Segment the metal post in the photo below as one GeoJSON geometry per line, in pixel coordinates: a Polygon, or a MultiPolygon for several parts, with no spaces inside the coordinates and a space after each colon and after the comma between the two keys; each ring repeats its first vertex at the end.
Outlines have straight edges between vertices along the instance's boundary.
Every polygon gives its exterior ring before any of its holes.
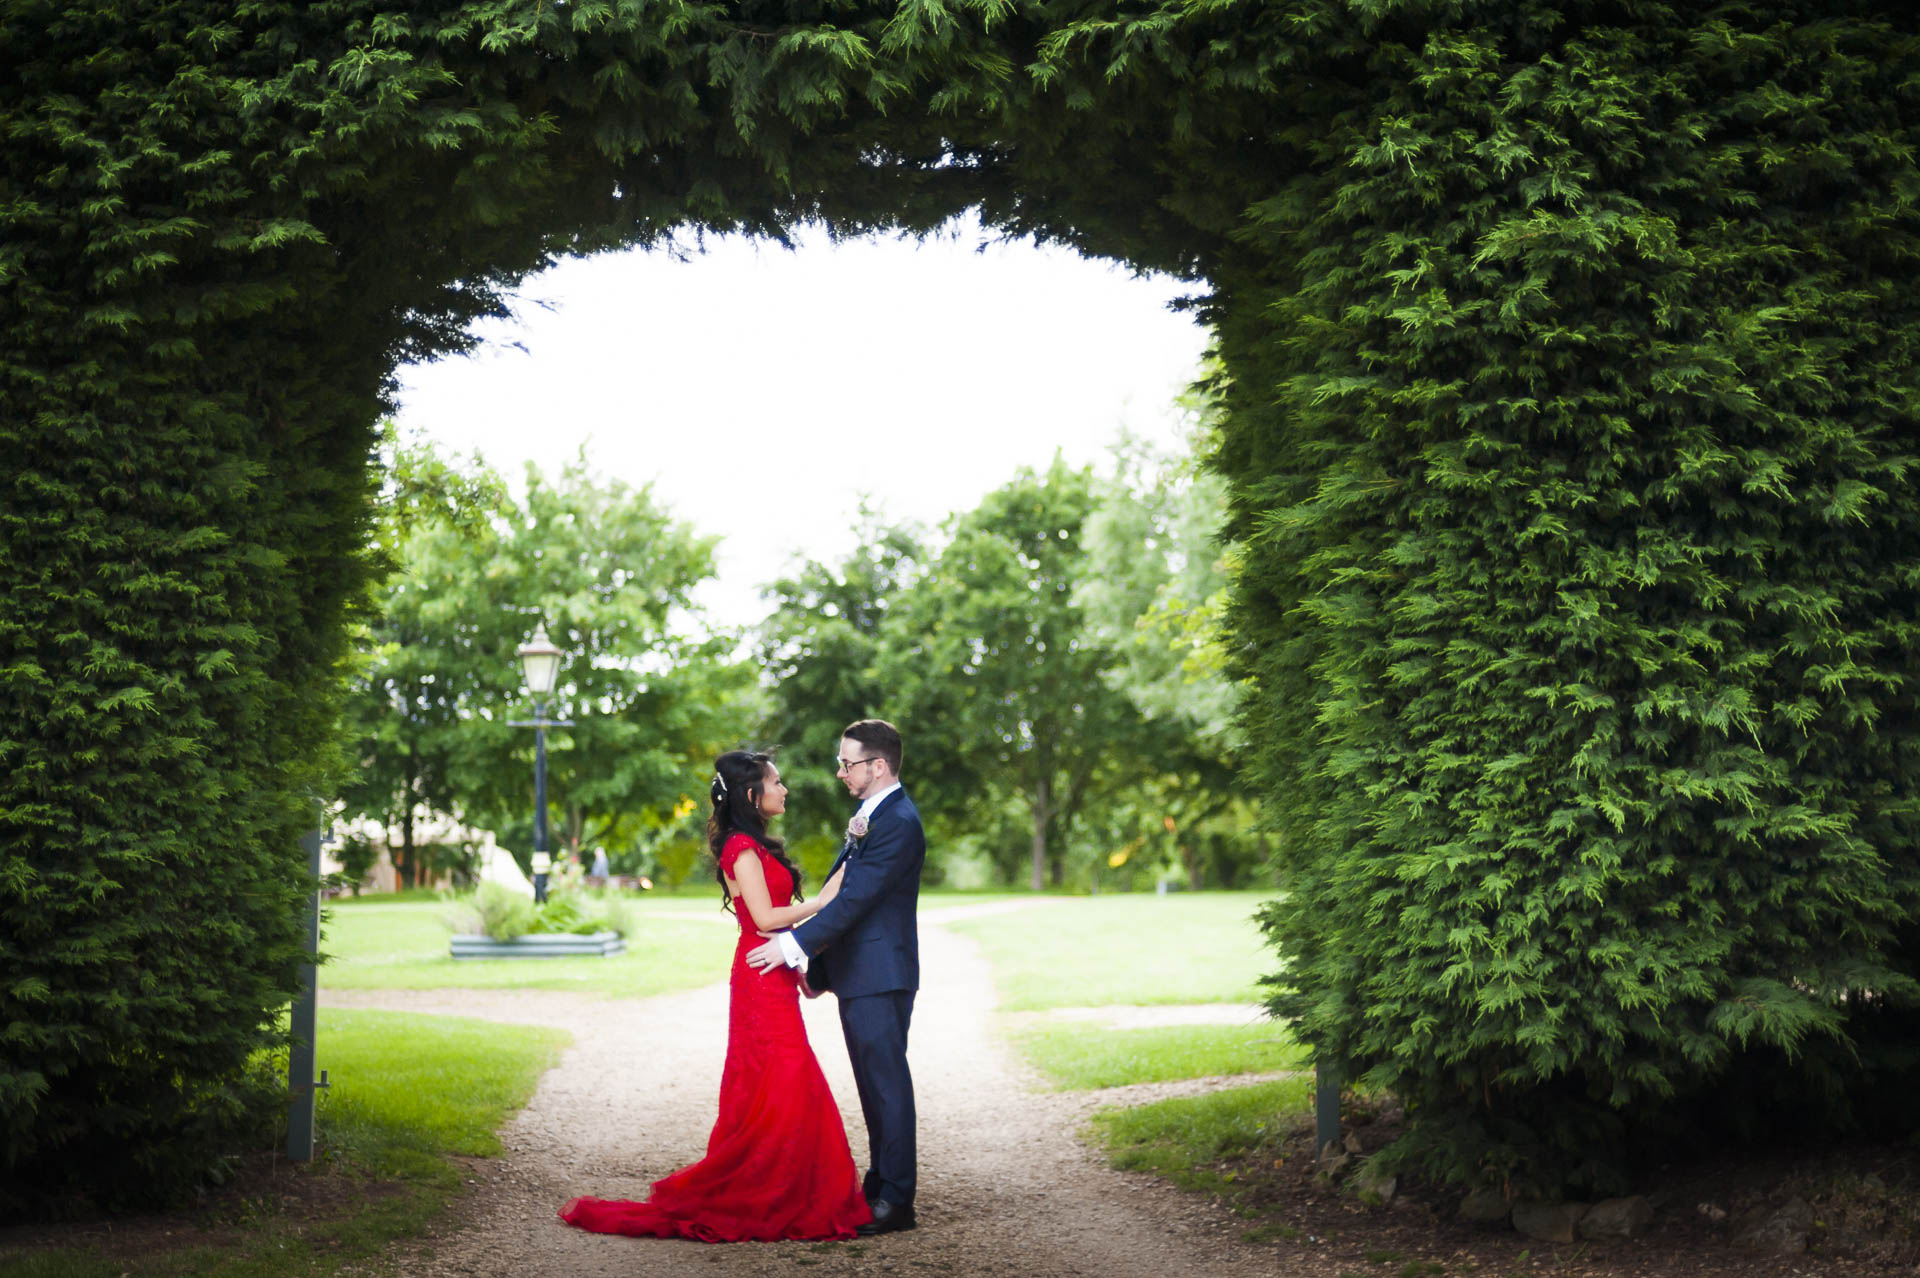
{"type": "MultiPolygon", "coordinates": [[[[536,703],[534,716],[536,737],[534,853],[536,858],[548,851],[548,823],[546,784],[546,762],[544,738],[544,706],[536,703]]],[[[535,901],[542,904],[546,898],[547,874],[536,872],[534,876],[535,901]]]]}
{"type": "Polygon", "coordinates": [[[1330,1063],[1316,1061],[1315,1068],[1316,1087],[1315,1092],[1315,1146],[1316,1156],[1324,1152],[1328,1144],[1339,1142],[1341,1138],[1340,1101],[1342,1088],[1341,1071],[1330,1063]]]}
{"type": "Polygon", "coordinates": [[[575,726],[572,720],[549,720],[545,718],[545,705],[536,703],[534,719],[525,721],[508,721],[508,727],[532,727],[536,732],[534,842],[532,857],[534,897],[537,904],[546,901],[548,875],[537,868],[544,863],[550,866],[550,858],[546,855],[548,848],[545,729],[550,727],[569,728],[575,726]]]}
{"type": "Polygon", "coordinates": [[[316,1083],[317,958],[319,939],[320,863],[321,831],[316,829],[303,836],[300,843],[306,852],[313,889],[305,909],[308,962],[302,966],[299,992],[291,1009],[287,1156],[294,1161],[310,1161],[314,1153],[314,1127],[316,1088],[328,1086],[324,1070],[316,1083]]]}

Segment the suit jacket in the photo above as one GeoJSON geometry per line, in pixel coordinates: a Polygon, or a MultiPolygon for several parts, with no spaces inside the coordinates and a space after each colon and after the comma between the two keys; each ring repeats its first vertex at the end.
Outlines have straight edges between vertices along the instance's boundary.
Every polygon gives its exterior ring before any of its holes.
{"type": "Polygon", "coordinates": [[[849,865],[841,889],[833,901],[793,929],[793,936],[809,959],[807,981],[814,990],[832,989],[842,999],[897,990],[917,990],[919,976],[916,913],[921,870],[925,860],[925,837],[917,809],[903,788],[886,797],[870,815],[865,839],[847,844],[833,866],[849,865]]]}

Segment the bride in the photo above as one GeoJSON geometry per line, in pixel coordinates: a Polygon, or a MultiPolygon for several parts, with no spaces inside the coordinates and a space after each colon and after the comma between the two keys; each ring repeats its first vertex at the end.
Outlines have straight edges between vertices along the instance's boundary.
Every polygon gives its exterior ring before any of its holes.
{"type": "Polygon", "coordinates": [[[561,1219],[590,1231],[640,1236],[683,1237],[711,1242],[854,1238],[857,1227],[871,1220],[838,1111],[804,1031],[795,971],[764,977],[746,964],[745,955],[762,941],[759,933],[788,927],[818,911],[839,892],[840,874],[830,878],[815,901],[798,901],[799,872],[779,841],[766,833],[767,820],[785,810],[786,789],[769,755],[735,750],[716,759],[707,832],[726,908],[734,908],[741,929],[731,969],[728,1048],[721,1077],[718,1115],[703,1159],[654,1183],[645,1202],[578,1197],[560,1209],[561,1219]]]}

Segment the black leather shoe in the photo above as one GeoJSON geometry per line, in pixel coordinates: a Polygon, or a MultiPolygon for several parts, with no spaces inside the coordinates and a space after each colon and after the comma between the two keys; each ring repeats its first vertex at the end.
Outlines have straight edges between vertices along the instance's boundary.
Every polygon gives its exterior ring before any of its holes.
{"type": "Polygon", "coordinates": [[[873,1220],[857,1227],[856,1232],[863,1237],[914,1229],[916,1224],[912,1207],[899,1205],[883,1200],[875,1200],[870,1204],[873,1220]]]}

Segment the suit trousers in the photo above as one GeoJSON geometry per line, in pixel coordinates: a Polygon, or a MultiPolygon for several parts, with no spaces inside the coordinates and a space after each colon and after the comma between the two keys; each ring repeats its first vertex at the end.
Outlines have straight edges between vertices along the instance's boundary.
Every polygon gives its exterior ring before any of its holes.
{"type": "Polygon", "coordinates": [[[871,1166],[863,1179],[863,1190],[868,1200],[881,1199],[907,1208],[913,1204],[916,1185],[916,1117],[911,1075],[907,1060],[907,1040],[916,991],[903,990],[839,999],[839,1013],[868,1134],[871,1166]]]}

